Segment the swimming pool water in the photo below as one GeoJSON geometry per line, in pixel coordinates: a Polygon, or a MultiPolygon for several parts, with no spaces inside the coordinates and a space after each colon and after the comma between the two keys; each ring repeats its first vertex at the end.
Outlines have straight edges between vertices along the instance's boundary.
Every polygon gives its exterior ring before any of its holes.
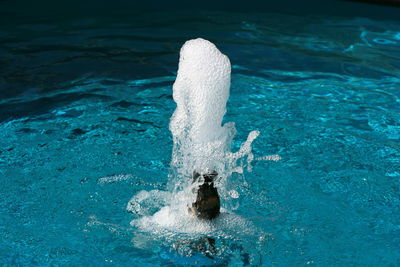
{"type": "MultiPolygon", "coordinates": [[[[151,23],[141,17],[59,19],[56,23],[44,19],[35,21],[21,19],[14,27],[6,24],[0,27],[0,92],[0,247],[0,264],[7,266],[87,265],[166,266],[186,265],[255,266],[400,266],[400,41],[399,22],[373,20],[364,18],[304,17],[279,14],[251,14],[204,12],[194,15],[153,16],[151,23]],[[166,194],[172,146],[168,123],[175,106],[171,87],[176,75],[180,47],[187,39],[202,37],[213,41],[232,62],[232,86],[225,121],[234,121],[238,131],[232,150],[236,150],[252,129],[262,131],[252,146],[256,157],[278,153],[282,159],[278,162],[256,161],[252,171],[236,178],[239,198],[223,201],[223,205],[239,222],[231,232],[218,229],[205,235],[146,231],[129,224],[144,214],[131,214],[125,209],[131,197],[142,190],[166,194]],[[205,237],[215,238],[215,251],[210,255],[199,250],[208,244],[201,241],[205,237]]],[[[163,205],[150,203],[140,208],[142,213],[153,214],[163,205]]]]}

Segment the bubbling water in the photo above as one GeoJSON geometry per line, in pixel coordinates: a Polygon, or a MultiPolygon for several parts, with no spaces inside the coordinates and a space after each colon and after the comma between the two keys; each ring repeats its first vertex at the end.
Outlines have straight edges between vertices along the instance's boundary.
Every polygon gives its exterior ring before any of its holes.
{"type": "Polygon", "coordinates": [[[226,112],[226,104],[229,94],[231,66],[228,58],[224,55],[210,42],[203,39],[194,39],[186,42],[181,50],[178,73],[173,88],[173,98],[177,105],[176,109],[170,121],[170,130],[173,136],[174,145],[172,162],[172,166],[178,170],[178,175],[183,176],[192,175],[193,170],[212,171],[221,161],[222,156],[227,149],[228,139],[233,135],[234,129],[233,125],[229,124],[221,125],[223,117],[226,112]]]}
{"type": "MultiPolygon", "coordinates": [[[[150,233],[153,239],[167,247],[173,247],[180,254],[192,257],[196,251],[206,255],[205,259],[213,259],[213,264],[217,263],[217,259],[229,259],[234,255],[242,255],[246,263],[256,264],[259,260],[259,251],[265,250],[265,233],[248,220],[232,212],[237,207],[240,196],[238,189],[245,183],[242,174],[246,161],[247,169],[251,172],[251,163],[254,158],[252,151],[252,143],[259,134],[258,130],[250,132],[247,139],[236,152],[231,152],[231,144],[236,132],[234,122],[222,123],[229,95],[231,67],[228,57],[223,54],[210,42],[201,38],[185,42],[181,50],[178,73],[173,88],[173,97],[177,107],[171,118],[169,127],[173,137],[173,149],[169,179],[169,190],[165,191],[156,190],[139,192],[128,202],[127,209],[138,217],[130,223],[138,230],[131,242],[137,247],[146,247],[148,240],[139,233],[150,233]],[[200,185],[206,182],[206,177],[211,177],[222,203],[219,213],[208,218],[199,216],[198,209],[194,212],[196,216],[189,214],[189,207],[193,211],[197,195],[200,191],[200,185]],[[258,251],[250,254],[245,251],[258,251]],[[213,253],[204,248],[209,247],[213,253]]],[[[257,158],[263,160],[279,160],[279,156],[268,156],[257,158]]]]}
{"type": "MultiPolygon", "coordinates": [[[[147,230],[154,229],[188,233],[209,232],[220,224],[222,228],[243,230],[243,220],[238,216],[230,213],[228,207],[223,207],[221,218],[212,222],[206,222],[198,219],[188,213],[188,208],[195,201],[196,186],[205,181],[193,181],[193,173],[206,174],[215,171],[219,174],[214,182],[222,199],[228,204],[228,199],[237,199],[239,195],[234,188],[229,188],[229,178],[234,173],[243,173],[243,160],[238,164],[238,160],[247,156],[247,166],[250,171],[253,158],[251,143],[260,135],[258,131],[251,131],[248,137],[237,152],[232,152],[230,148],[236,131],[233,121],[222,125],[222,121],[226,111],[226,104],[229,97],[231,66],[228,57],[221,53],[214,44],[206,40],[199,38],[186,42],[181,49],[178,72],[173,88],[173,97],[176,104],[176,109],[171,118],[169,127],[173,137],[173,149],[169,182],[169,192],[163,195],[163,201],[158,201],[151,200],[156,194],[159,199],[160,194],[140,192],[129,201],[127,209],[136,214],[143,216],[137,220],[133,220],[131,224],[147,230]],[[140,208],[147,203],[163,203],[167,205],[158,205],[159,210],[152,215],[144,211],[141,215],[140,208]],[[227,228],[225,222],[229,216],[232,225],[227,228]],[[241,223],[233,225],[235,221],[241,223]]],[[[152,210],[147,207],[145,211],[152,210]]]]}
{"type": "Polygon", "coordinates": [[[237,159],[246,155],[252,157],[251,150],[251,143],[258,135],[257,131],[251,132],[248,140],[238,153],[231,153],[230,148],[232,140],[236,132],[234,123],[229,122],[222,125],[222,121],[226,111],[226,104],[229,97],[231,66],[228,57],[221,53],[214,44],[206,40],[199,38],[185,42],[180,52],[179,68],[173,88],[173,98],[177,105],[176,109],[170,121],[170,130],[173,136],[173,150],[171,166],[173,172],[170,180],[175,191],[182,190],[192,182],[190,178],[194,171],[202,174],[216,171],[219,175],[218,185],[234,171],[241,172],[241,168],[235,165],[237,159]]]}

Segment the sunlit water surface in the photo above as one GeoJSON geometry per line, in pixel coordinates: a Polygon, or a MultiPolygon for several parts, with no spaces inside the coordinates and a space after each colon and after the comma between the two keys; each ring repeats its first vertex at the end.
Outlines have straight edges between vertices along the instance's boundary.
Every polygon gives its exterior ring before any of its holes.
{"type": "Polygon", "coordinates": [[[272,14],[246,16],[238,14],[203,13],[195,16],[155,16],[151,23],[139,17],[118,18],[100,20],[89,18],[61,20],[57,23],[22,21],[17,25],[5,25],[0,28],[0,91],[0,211],[0,265],[116,265],[147,266],[203,265],[240,266],[244,265],[283,266],[309,265],[324,266],[400,266],[400,78],[400,26],[398,22],[335,18],[301,17],[272,14]],[[236,122],[237,134],[232,150],[236,151],[252,129],[262,131],[252,148],[256,157],[278,153],[282,158],[279,162],[256,161],[251,172],[231,177],[235,194],[223,200],[224,213],[218,220],[206,225],[193,219],[184,227],[152,227],[143,219],[164,207],[169,195],[167,186],[172,146],[168,123],[175,106],[171,87],[175,78],[180,47],[184,41],[196,37],[212,40],[224,54],[228,55],[233,66],[231,94],[225,120],[236,122]],[[144,194],[152,195],[139,206],[129,206],[132,196],[144,194]],[[215,248],[201,249],[205,237],[215,239],[215,248]]]}

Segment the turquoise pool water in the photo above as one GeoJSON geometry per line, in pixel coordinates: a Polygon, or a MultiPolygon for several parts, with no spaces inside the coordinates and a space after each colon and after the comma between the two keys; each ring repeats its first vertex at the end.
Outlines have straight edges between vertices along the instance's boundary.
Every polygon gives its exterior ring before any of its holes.
{"type": "Polygon", "coordinates": [[[151,23],[143,16],[111,18],[60,18],[56,23],[45,18],[32,21],[24,18],[0,27],[0,179],[0,265],[11,266],[85,265],[94,266],[173,266],[190,265],[247,266],[400,266],[400,34],[399,21],[381,21],[363,18],[345,18],[272,14],[246,14],[215,12],[200,12],[184,16],[180,14],[153,14],[151,23]],[[160,210],[165,200],[172,146],[168,123],[175,108],[171,89],[176,73],[180,46],[187,40],[196,37],[210,39],[232,62],[232,86],[225,121],[234,121],[238,132],[232,149],[236,151],[252,129],[262,131],[253,146],[255,157],[278,153],[282,159],[278,162],[256,161],[251,172],[232,177],[240,198],[222,199],[223,206],[232,217],[223,217],[209,233],[185,234],[157,229],[143,229],[130,225],[131,221],[160,210]],[[151,203],[144,202],[136,214],[126,211],[129,200],[142,189],[157,195],[151,203]],[[211,248],[204,238],[214,238],[216,247],[211,248]]]}

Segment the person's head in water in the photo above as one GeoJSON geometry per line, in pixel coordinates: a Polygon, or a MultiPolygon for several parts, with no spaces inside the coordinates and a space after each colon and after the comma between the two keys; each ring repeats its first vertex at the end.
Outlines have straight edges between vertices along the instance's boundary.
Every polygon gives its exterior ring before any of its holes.
{"type": "Polygon", "coordinates": [[[197,182],[202,175],[204,182],[204,183],[198,186],[195,190],[196,195],[196,200],[189,209],[189,211],[199,218],[204,219],[214,219],[219,215],[220,211],[220,200],[217,189],[214,185],[214,180],[218,175],[217,171],[213,171],[212,173],[200,175],[196,170],[193,174],[193,182],[197,182]]]}

